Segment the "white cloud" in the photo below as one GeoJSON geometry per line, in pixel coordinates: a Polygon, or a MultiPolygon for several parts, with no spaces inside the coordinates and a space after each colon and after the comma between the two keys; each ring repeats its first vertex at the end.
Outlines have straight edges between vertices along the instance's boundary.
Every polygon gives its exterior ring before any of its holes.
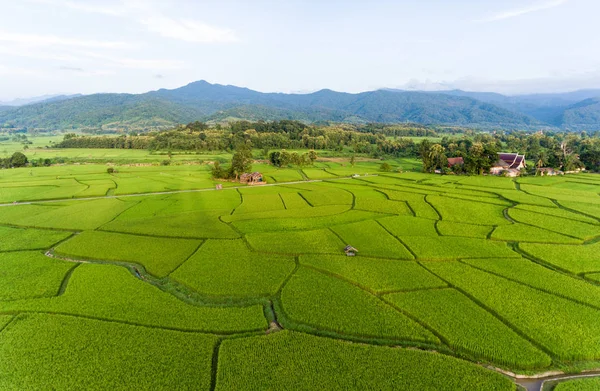
{"type": "Polygon", "coordinates": [[[46,75],[46,72],[38,70],[28,69],[21,67],[11,67],[5,66],[0,64],[0,76],[21,76],[34,77],[38,77],[46,75]]]}
{"type": "Polygon", "coordinates": [[[157,33],[164,37],[171,38],[194,43],[228,43],[240,41],[233,30],[216,27],[192,20],[182,19],[174,19],[158,15],[152,15],[139,20],[149,31],[157,33]]]}
{"type": "Polygon", "coordinates": [[[120,56],[114,56],[92,52],[82,52],[81,54],[93,59],[107,62],[108,64],[122,68],[149,70],[175,70],[182,69],[185,65],[182,61],[165,59],[144,59],[128,58],[120,56]]]}
{"type": "Polygon", "coordinates": [[[159,34],[164,37],[194,43],[228,43],[240,41],[235,32],[231,29],[218,27],[196,20],[167,17],[163,11],[156,8],[151,1],[127,0],[121,0],[108,6],[104,2],[100,5],[92,2],[77,2],[69,0],[27,0],[31,2],[65,8],[78,11],[128,18],[146,27],[148,31],[159,34]]]}
{"type": "Polygon", "coordinates": [[[476,21],[481,23],[492,22],[513,18],[540,11],[546,10],[558,7],[568,2],[570,0],[553,0],[542,3],[538,3],[517,9],[510,10],[498,13],[486,18],[478,20],[476,21]]]}
{"type": "Polygon", "coordinates": [[[54,45],[72,47],[97,48],[124,48],[129,46],[123,42],[111,41],[85,40],[62,37],[51,35],[27,34],[12,33],[3,31],[0,31],[0,41],[13,43],[30,46],[49,46],[54,45]]]}
{"type": "Polygon", "coordinates": [[[84,12],[101,14],[113,16],[123,16],[126,12],[125,8],[117,4],[106,5],[106,2],[102,5],[94,4],[88,1],[81,1],[77,2],[68,0],[27,0],[31,3],[48,5],[61,7],[84,12]]]}

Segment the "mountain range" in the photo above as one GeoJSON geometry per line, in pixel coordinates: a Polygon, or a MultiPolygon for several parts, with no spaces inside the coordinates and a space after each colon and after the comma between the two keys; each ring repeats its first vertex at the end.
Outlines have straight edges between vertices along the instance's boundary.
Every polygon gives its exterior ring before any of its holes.
{"type": "Polygon", "coordinates": [[[600,130],[600,90],[584,90],[566,93],[508,96],[495,93],[469,92],[459,90],[428,92],[385,89],[354,94],[324,90],[306,94],[263,93],[240,87],[198,81],[176,89],[162,89],[141,94],[105,94],[57,96],[16,107],[0,106],[0,126],[17,128],[56,129],[98,129],[145,130],[166,128],[198,120],[212,122],[240,119],[255,120],[269,120],[292,119],[308,122],[330,121],[356,123],[375,122],[388,123],[409,122],[422,124],[493,128],[529,129],[550,128],[573,130],[600,130]]]}

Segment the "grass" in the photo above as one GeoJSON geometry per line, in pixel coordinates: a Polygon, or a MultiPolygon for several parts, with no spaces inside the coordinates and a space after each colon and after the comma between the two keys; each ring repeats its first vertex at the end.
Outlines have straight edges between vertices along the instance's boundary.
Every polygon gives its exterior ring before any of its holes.
{"type": "Polygon", "coordinates": [[[435,228],[435,221],[421,218],[401,216],[396,216],[392,217],[382,218],[377,221],[390,232],[397,237],[412,236],[437,236],[437,232],[435,228]]]}
{"type": "Polygon", "coordinates": [[[443,220],[458,222],[468,222],[471,224],[488,225],[500,225],[510,223],[503,216],[503,211],[506,207],[480,202],[474,202],[467,200],[437,196],[428,196],[427,199],[431,204],[440,214],[443,220]]]}
{"type": "Polygon", "coordinates": [[[425,267],[468,294],[496,313],[529,338],[564,361],[600,360],[600,324],[598,320],[600,311],[551,294],[539,291],[529,287],[479,270],[457,262],[428,262],[425,267]]]}
{"type": "Polygon", "coordinates": [[[600,389],[600,378],[596,377],[594,378],[578,379],[561,382],[554,388],[554,391],[594,391],[600,389]]]}
{"type": "Polygon", "coordinates": [[[385,300],[390,302],[421,320],[433,328],[445,338],[452,347],[473,356],[512,367],[525,368],[539,368],[548,366],[552,363],[550,357],[525,340],[499,320],[459,292],[453,289],[438,289],[403,293],[397,293],[385,296],[385,300]]]}
{"type": "Polygon", "coordinates": [[[297,213],[298,217],[292,217],[270,218],[247,220],[236,221],[232,224],[236,229],[244,233],[261,232],[293,231],[326,228],[344,224],[369,220],[382,216],[381,214],[370,212],[355,210],[349,210],[345,207],[338,208],[332,207],[320,207],[303,209],[307,215],[305,218],[300,218],[301,212],[297,213]],[[335,213],[328,215],[312,217],[310,212],[317,212],[313,209],[318,209],[328,208],[322,212],[334,212],[341,211],[341,213],[335,213]]]}
{"type": "MultiPolygon", "coordinates": [[[[441,235],[448,236],[468,237],[473,238],[478,238],[482,239],[486,238],[492,231],[495,228],[491,226],[469,224],[467,223],[460,223],[442,220],[437,222],[437,228],[441,235]]],[[[506,226],[501,226],[497,229],[505,227],[506,226]]]]}
{"type": "Polygon", "coordinates": [[[314,253],[342,253],[345,245],[334,233],[326,229],[309,231],[277,232],[254,233],[247,234],[246,238],[248,242],[253,249],[267,253],[293,254],[314,253]]]}
{"type": "Polygon", "coordinates": [[[354,344],[287,331],[283,331],[271,335],[224,341],[221,346],[217,379],[217,390],[249,389],[256,390],[270,389],[287,390],[307,389],[314,390],[338,390],[363,389],[394,390],[432,390],[447,391],[461,389],[488,391],[515,390],[515,385],[508,379],[499,374],[464,361],[435,353],[413,350],[354,344]]]}
{"type": "Polygon", "coordinates": [[[5,390],[46,389],[125,389],[148,390],[198,389],[208,389],[210,385],[213,346],[217,343],[216,337],[208,335],[162,330],[67,316],[40,314],[19,315],[10,326],[0,334],[0,388],[5,390]]]}
{"type": "Polygon", "coordinates": [[[582,240],[575,238],[534,226],[517,223],[515,224],[505,225],[495,228],[491,236],[492,239],[506,241],[522,242],[545,243],[550,243],[581,244],[582,240]]]}
{"type": "Polygon", "coordinates": [[[400,241],[391,235],[380,225],[374,221],[366,221],[362,222],[348,224],[333,227],[332,230],[342,238],[344,242],[358,249],[360,255],[388,258],[409,259],[415,259],[412,255],[400,241]]]}
{"type": "Polygon", "coordinates": [[[0,252],[5,251],[29,250],[40,249],[48,249],[53,245],[69,237],[72,233],[57,231],[32,229],[18,228],[0,227],[0,236],[2,239],[0,242],[0,252]]]}
{"type": "MultiPolygon", "coordinates": [[[[116,199],[99,199],[99,200],[80,202],[68,202],[57,207],[52,207],[45,206],[37,211],[42,213],[29,214],[17,219],[13,220],[15,224],[24,226],[50,228],[54,228],[76,230],[93,230],[110,221],[129,208],[135,205],[135,202],[127,202],[116,199]]],[[[23,206],[19,206],[15,208],[20,208],[23,206]]]]}
{"type": "Polygon", "coordinates": [[[291,257],[268,255],[251,252],[242,240],[208,240],[197,252],[171,275],[174,279],[183,283],[201,293],[218,296],[233,297],[250,297],[274,295],[284,280],[293,270],[295,266],[294,259],[291,257]]]}
{"type": "MultiPolygon", "coordinates": [[[[30,363],[29,372],[48,388],[111,388],[118,377],[127,385],[132,377],[119,371],[135,362],[141,372],[170,362],[170,388],[343,389],[414,389],[515,389],[511,381],[456,357],[521,373],[556,369],[574,370],[600,360],[600,293],[598,181],[588,174],[562,178],[517,178],[440,176],[415,172],[389,173],[350,179],[351,173],[376,173],[382,161],[360,161],[352,168],[345,159],[325,159],[310,167],[277,169],[264,163],[254,165],[274,186],[241,187],[234,182],[223,182],[224,190],[215,191],[208,164],[177,164],[186,160],[221,159],[226,155],[174,155],[170,166],[115,166],[117,173],[107,174],[107,165],[93,164],[0,170],[0,203],[19,199],[42,200],[61,198],[57,202],[0,207],[0,353],[0,369],[15,372],[0,378],[0,388],[22,389],[23,363],[30,363]],[[59,254],[103,264],[77,264],[43,256],[53,246],[59,254]],[[86,349],[73,350],[69,341],[53,361],[49,355],[66,334],[86,349]],[[75,370],[73,380],[63,376],[78,358],[91,368],[75,370]],[[211,190],[126,197],[120,195],[195,189],[211,190]],[[23,341],[2,339],[25,324],[23,341]],[[444,354],[384,347],[380,345],[421,347],[444,354]],[[280,181],[320,177],[326,181],[286,184],[280,181]],[[358,256],[348,257],[342,252],[347,243],[359,249],[358,256]],[[266,330],[277,331],[277,321],[286,331],[260,337],[266,330]],[[110,199],[80,200],[106,194],[117,196],[110,199]],[[130,340],[144,347],[145,354],[129,346],[130,340]],[[104,363],[105,355],[115,356],[115,363],[104,363]],[[42,342],[28,336],[39,330],[42,342]],[[137,357],[126,358],[119,345],[137,357]],[[191,360],[187,349],[199,351],[191,360]],[[191,372],[197,382],[188,387],[191,372]],[[96,349],[103,354],[89,358],[96,349]],[[64,324],[59,331],[52,322],[64,324]],[[15,363],[2,363],[7,356],[15,363]]],[[[106,158],[100,151],[90,150],[93,160],[106,158]]],[[[136,159],[115,150],[115,159],[136,159]]],[[[397,159],[389,163],[404,168],[405,160],[397,159]]]]}
{"type": "Polygon", "coordinates": [[[143,265],[149,273],[159,277],[169,274],[195,252],[202,242],[198,240],[165,238],[155,238],[97,231],[85,231],[57,247],[55,252],[69,257],[109,261],[133,262],[143,265]]]}
{"type": "Polygon", "coordinates": [[[329,277],[319,272],[301,267],[284,288],[281,295],[281,299],[284,312],[292,321],[335,332],[369,338],[395,339],[426,342],[438,342],[437,338],[418,324],[372,295],[353,285],[335,278],[329,277]]]}
{"type": "Polygon", "coordinates": [[[530,243],[523,243],[518,246],[527,253],[554,266],[575,274],[595,272],[600,272],[600,257],[598,256],[600,249],[600,243],[581,246],[544,244],[530,243]]]}
{"type": "Polygon", "coordinates": [[[454,237],[404,236],[403,241],[411,251],[415,253],[418,259],[433,260],[446,260],[464,258],[477,258],[494,256],[501,257],[518,257],[519,255],[513,251],[504,243],[490,241],[482,239],[454,237]]]}
{"type": "Polygon", "coordinates": [[[396,260],[366,258],[362,257],[348,257],[344,255],[304,255],[300,257],[300,264],[323,270],[340,276],[376,293],[395,291],[407,291],[421,289],[437,288],[447,286],[444,282],[414,262],[400,262],[396,260]]]}
{"type": "Polygon", "coordinates": [[[472,259],[468,260],[464,260],[465,263],[508,278],[515,280],[533,287],[547,292],[556,294],[598,307],[600,309],[600,287],[590,284],[579,278],[556,272],[552,270],[525,259],[472,259]]]}
{"type": "Polygon", "coordinates": [[[70,263],[49,258],[36,251],[18,252],[0,253],[0,296],[0,301],[7,300],[14,300],[27,298],[48,297],[57,295],[60,287],[66,274],[72,269],[74,265],[70,263]]]}
{"type": "Polygon", "coordinates": [[[56,297],[31,300],[21,300],[2,303],[0,313],[14,313],[28,311],[74,315],[148,326],[194,331],[228,333],[266,329],[267,325],[261,307],[257,305],[246,307],[200,307],[187,304],[141,280],[136,278],[124,268],[111,265],[99,265],[88,264],[80,266],[74,271],[64,294],[56,297]]]}
{"type": "Polygon", "coordinates": [[[600,230],[600,226],[577,221],[570,219],[517,209],[510,209],[509,214],[511,218],[518,222],[529,224],[551,231],[571,236],[582,239],[588,239],[599,235],[600,230]]]}

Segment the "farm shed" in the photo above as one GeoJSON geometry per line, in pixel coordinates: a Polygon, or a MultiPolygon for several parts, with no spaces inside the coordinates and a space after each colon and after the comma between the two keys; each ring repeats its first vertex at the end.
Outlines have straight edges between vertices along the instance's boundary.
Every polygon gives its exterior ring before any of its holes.
{"type": "Polygon", "coordinates": [[[464,159],[461,157],[455,157],[453,158],[448,158],[448,167],[450,168],[456,165],[463,165],[464,163],[464,159]]]}
{"type": "Polygon", "coordinates": [[[344,248],[344,252],[345,252],[347,256],[355,256],[358,251],[358,250],[350,245],[348,245],[344,248]]]}
{"type": "Polygon", "coordinates": [[[263,177],[261,173],[257,172],[252,172],[254,173],[245,173],[240,176],[240,182],[243,183],[249,183],[247,184],[258,183],[263,182],[263,177]]]}

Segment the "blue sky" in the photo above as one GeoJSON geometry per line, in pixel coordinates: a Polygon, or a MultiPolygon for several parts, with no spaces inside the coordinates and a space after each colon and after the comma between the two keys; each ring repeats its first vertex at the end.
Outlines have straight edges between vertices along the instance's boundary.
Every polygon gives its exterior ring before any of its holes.
{"type": "Polygon", "coordinates": [[[50,0],[0,0],[0,100],[59,93],[140,92],[161,88],[173,88],[201,79],[216,83],[237,85],[267,92],[309,92],[324,88],[350,92],[357,92],[385,87],[415,89],[446,89],[450,88],[507,93],[549,92],[600,87],[600,35],[597,30],[600,3],[596,0],[501,0],[327,1],[258,1],[50,0]]]}

